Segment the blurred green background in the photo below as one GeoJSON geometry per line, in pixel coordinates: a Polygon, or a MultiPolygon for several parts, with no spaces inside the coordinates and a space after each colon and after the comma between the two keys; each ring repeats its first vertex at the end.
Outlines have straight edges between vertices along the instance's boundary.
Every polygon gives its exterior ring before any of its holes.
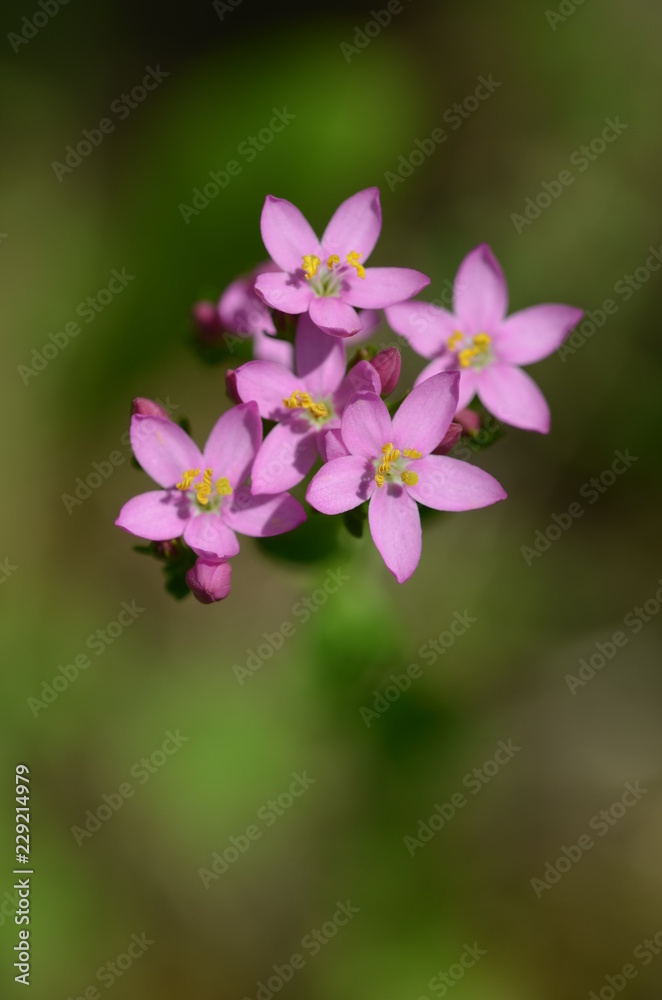
{"type": "MultiPolygon", "coordinates": [[[[32,990],[35,1000],[102,996],[178,998],[363,997],[403,1000],[444,995],[480,1000],[613,996],[628,962],[637,975],[622,982],[631,1000],[660,996],[662,954],[634,949],[660,931],[660,620],[653,611],[637,633],[622,621],[659,589],[660,275],[648,269],[628,295],[613,289],[662,245],[659,45],[662,9],[648,0],[554,6],[526,2],[408,3],[361,50],[354,40],[372,18],[370,5],[191,5],[66,4],[23,44],[11,40],[42,7],[9,0],[3,14],[2,208],[0,249],[5,486],[2,492],[2,835],[0,839],[0,996],[14,996],[13,771],[22,761],[32,774],[32,990]],[[130,401],[136,394],[172,402],[202,441],[226,403],[222,369],[202,366],[187,343],[189,307],[264,258],[258,216],[267,192],[294,200],[320,232],[340,200],[373,183],[381,187],[385,228],[373,262],[417,267],[433,277],[427,298],[441,297],[465,253],[488,241],[507,272],[513,310],[548,300],[598,310],[611,297],[619,308],[564,360],[554,355],[532,370],[553,408],[549,438],[513,430],[475,460],[506,485],[507,504],[426,522],[423,559],[414,580],[399,588],[370,544],[346,539],[317,564],[285,566],[244,540],[229,601],[210,608],[166,596],[157,564],[132,552],[133,540],[112,525],[121,504],[148,484],[130,465],[126,439],[130,401]],[[124,290],[27,383],[20,370],[123,267],[133,277],[124,290]],[[179,206],[232,158],[241,161],[241,174],[186,225],[179,206]],[[571,693],[566,678],[619,628],[629,639],[591,680],[571,693]],[[439,126],[449,138],[393,191],[384,176],[439,126]],[[116,128],[60,181],[52,164],[108,116],[116,128]],[[586,512],[529,566],[521,551],[577,500],[586,512]],[[531,225],[517,227],[512,218],[568,167],[576,179],[531,225]],[[283,106],[297,118],[250,162],[236,150],[283,106]],[[233,668],[289,620],[297,631],[242,684],[233,668]],[[460,792],[467,804],[412,856],[404,839],[460,792]],[[368,727],[361,712],[414,662],[424,673],[368,727]],[[638,459],[593,504],[579,490],[627,448],[638,459]],[[62,498],[117,450],[124,459],[84,502],[68,510],[62,498]],[[638,780],[647,791],[602,837],[590,821],[638,780]],[[135,793],[80,846],[73,831],[129,781],[135,793]],[[109,108],[157,65],[169,76],[123,119],[109,108]],[[594,847],[545,891],[531,884],[586,833],[594,847]],[[583,170],[569,158],[618,116],[628,128],[583,170]],[[100,653],[86,643],[132,600],[145,611],[100,653]],[[81,653],[91,665],[41,710],[29,701],[81,653]],[[474,795],[464,777],[494,756],[499,740],[522,748],[474,795]],[[338,568],[349,578],[307,621],[294,608],[338,568]],[[422,647],[448,629],[457,611],[476,620],[434,663],[422,647]],[[218,878],[200,876],[251,825],[260,835],[218,878]],[[449,117],[490,73],[500,86],[454,129],[449,117]],[[287,983],[259,989],[297,952],[306,958],[287,983]],[[143,954],[108,971],[136,934],[153,942],[143,954]],[[290,803],[291,774],[305,771],[315,784],[290,803]],[[338,900],[360,910],[332,939],[338,900]],[[188,738],[171,757],[160,752],[168,730],[188,738]],[[326,922],[328,933],[316,954],[301,941],[326,922]],[[466,972],[459,962],[476,943],[485,954],[466,972]]],[[[404,380],[411,385],[420,363],[407,351],[404,380]]]]}

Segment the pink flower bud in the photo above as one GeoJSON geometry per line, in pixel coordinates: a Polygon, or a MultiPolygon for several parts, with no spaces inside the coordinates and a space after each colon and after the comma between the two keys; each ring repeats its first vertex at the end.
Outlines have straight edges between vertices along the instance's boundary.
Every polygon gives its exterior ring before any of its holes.
{"type": "Polygon", "coordinates": [[[199,301],[193,305],[191,313],[192,317],[199,339],[203,342],[207,342],[214,341],[221,338],[223,333],[223,329],[216,304],[210,301],[199,301]]]}
{"type": "Polygon", "coordinates": [[[398,348],[388,348],[377,354],[370,362],[372,366],[378,373],[382,386],[382,396],[390,395],[395,389],[399,380],[401,369],[401,356],[398,348]]]}
{"type": "Polygon", "coordinates": [[[236,369],[227,369],[225,375],[227,393],[232,402],[239,404],[242,402],[237,389],[236,376],[236,369]]]}
{"type": "Polygon", "coordinates": [[[480,430],[481,422],[479,414],[470,409],[464,409],[457,412],[454,418],[455,421],[460,424],[464,433],[469,434],[477,433],[480,430]]]}
{"type": "Polygon", "coordinates": [[[197,600],[204,604],[210,604],[223,600],[229,595],[231,587],[231,567],[229,561],[214,561],[198,558],[195,564],[186,574],[186,582],[197,600]]]}
{"type": "Polygon", "coordinates": [[[433,454],[442,455],[448,454],[457,443],[461,436],[463,431],[461,423],[452,422],[449,427],[443,440],[434,450],[433,454]]]}
{"type": "Polygon", "coordinates": [[[157,417],[168,420],[172,419],[164,408],[157,403],[149,399],[141,397],[138,397],[133,400],[132,407],[132,415],[139,415],[157,417]]]}

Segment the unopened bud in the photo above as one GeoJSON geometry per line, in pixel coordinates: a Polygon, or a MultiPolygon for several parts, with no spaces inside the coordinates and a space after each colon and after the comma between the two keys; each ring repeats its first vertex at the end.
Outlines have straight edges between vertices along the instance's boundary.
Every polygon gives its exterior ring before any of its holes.
{"type": "Polygon", "coordinates": [[[200,340],[204,343],[212,342],[221,338],[223,334],[223,329],[216,304],[210,301],[199,301],[193,305],[191,313],[193,322],[200,340]]]}
{"type": "Polygon", "coordinates": [[[186,574],[186,582],[195,597],[200,603],[209,604],[223,600],[229,595],[231,587],[231,569],[230,562],[210,561],[199,557],[195,564],[186,574]]]}
{"type": "Polygon", "coordinates": [[[440,444],[434,450],[433,454],[442,455],[448,454],[457,443],[461,436],[463,431],[461,423],[451,422],[445,436],[440,444]]]}
{"type": "Polygon", "coordinates": [[[457,412],[453,420],[460,424],[464,433],[471,435],[476,433],[480,430],[481,422],[479,414],[470,409],[464,409],[457,412]]]}
{"type": "Polygon", "coordinates": [[[167,420],[171,419],[168,413],[161,405],[147,398],[137,397],[132,401],[132,415],[139,415],[162,418],[167,420]]]}
{"type": "Polygon", "coordinates": [[[239,404],[242,402],[237,389],[236,374],[236,369],[227,369],[225,375],[227,393],[232,402],[239,404]]]}
{"type": "Polygon", "coordinates": [[[399,381],[401,370],[401,356],[399,350],[396,347],[388,348],[380,352],[369,362],[378,373],[382,386],[382,396],[390,395],[395,389],[399,381]]]}

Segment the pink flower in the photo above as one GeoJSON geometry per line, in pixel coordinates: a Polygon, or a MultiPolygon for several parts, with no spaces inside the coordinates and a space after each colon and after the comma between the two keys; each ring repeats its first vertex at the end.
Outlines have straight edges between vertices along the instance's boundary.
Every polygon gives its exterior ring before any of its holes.
{"type": "Polygon", "coordinates": [[[255,401],[263,418],[278,422],[265,439],[252,468],[253,491],[260,493],[280,492],[291,488],[302,480],[317,459],[325,433],[340,426],[340,417],[347,402],[359,391],[381,392],[381,382],[375,369],[367,362],[360,362],[347,374],[344,342],[323,333],[305,313],[299,318],[295,342],[296,374],[284,367],[270,362],[252,361],[241,366],[234,372],[234,380],[239,397],[245,401],[255,401]]]}
{"type": "Polygon", "coordinates": [[[142,467],[163,489],[138,495],[124,505],[115,524],[130,533],[155,542],[182,537],[197,555],[208,560],[226,559],[237,554],[239,546],[235,533],[261,537],[280,534],[293,529],[305,520],[305,513],[300,503],[288,494],[255,496],[245,484],[262,440],[262,426],[256,403],[247,403],[235,407],[222,415],[215,425],[202,452],[182,428],[170,421],[155,417],[136,415],[131,420],[131,443],[135,456],[142,467]]]}
{"type": "Polygon", "coordinates": [[[405,582],[417,567],[421,554],[422,534],[417,502],[438,510],[461,511],[487,506],[506,497],[504,490],[496,480],[484,471],[456,459],[430,454],[445,436],[457,407],[459,375],[456,371],[436,375],[419,385],[403,402],[392,420],[385,404],[377,395],[367,393],[353,398],[344,411],[341,427],[342,441],[348,454],[332,459],[319,470],[308,487],[306,498],[313,507],[325,514],[338,514],[352,509],[369,499],[369,524],[372,537],[386,565],[399,583],[405,582]]]}
{"type": "Polygon", "coordinates": [[[415,351],[424,357],[434,359],[419,376],[417,384],[444,370],[460,368],[459,408],[465,408],[476,392],[484,406],[501,421],[524,429],[548,433],[550,425],[550,413],[546,400],[533,380],[519,366],[533,363],[547,357],[558,348],[583,316],[582,309],[560,304],[546,304],[528,308],[507,317],[508,293],[506,281],[501,268],[488,245],[482,244],[468,254],[461,264],[455,280],[453,299],[454,315],[440,307],[422,302],[403,303],[387,308],[387,319],[393,330],[405,337],[415,351]]]}
{"type": "Polygon", "coordinates": [[[261,232],[266,249],[280,269],[279,273],[263,274],[256,279],[255,290],[268,305],[287,313],[298,314],[308,312],[313,322],[326,333],[338,337],[352,336],[362,330],[362,322],[355,308],[374,310],[408,299],[429,284],[429,279],[418,271],[402,268],[365,268],[365,263],[377,242],[381,228],[381,211],[378,188],[370,188],[355,194],[340,205],[328,225],[320,241],[301,212],[291,202],[268,195],[261,216],[261,232]]]}
{"type": "Polygon", "coordinates": [[[223,600],[229,595],[231,587],[231,566],[229,561],[214,561],[198,558],[195,564],[186,574],[186,582],[194,596],[200,603],[207,604],[213,603],[223,600]]]}
{"type": "Polygon", "coordinates": [[[275,265],[268,261],[255,268],[250,274],[241,276],[229,285],[223,293],[218,303],[217,311],[221,329],[242,338],[252,337],[254,356],[266,361],[272,361],[292,368],[292,347],[290,343],[276,339],[277,331],[271,314],[266,304],[255,292],[255,281],[258,276],[279,271],[275,265]]]}

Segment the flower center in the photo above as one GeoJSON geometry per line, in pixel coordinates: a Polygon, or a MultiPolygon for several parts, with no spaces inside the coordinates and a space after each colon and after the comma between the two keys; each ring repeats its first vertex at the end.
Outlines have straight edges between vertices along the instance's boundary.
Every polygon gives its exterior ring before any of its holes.
{"type": "Polygon", "coordinates": [[[457,353],[457,358],[461,368],[467,368],[471,367],[482,368],[494,360],[491,348],[492,337],[485,333],[480,333],[472,337],[466,337],[461,331],[455,331],[449,339],[447,345],[449,350],[457,353]]]}
{"type": "Polygon", "coordinates": [[[330,417],[329,407],[322,401],[315,402],[307,391],[296,391],[288,398],[284,398],[283,401],[284,406],[289,409],[302,409],[308,413],[314,419],[321,422],[325,422],[330,417]]]}
{"type": "Polygon", "coordinates": [[[176,488],[183,492],[193,491],[198,504],[204,508],[208,507],[211,498],[212,504],[211,510],[220,506],[221,498],[233,493],[229,480],[225,477],[218,478],[213,485],[213,472],[212,468],[207,468],[202,475],[202,479],[198,482],[194,482],[201,474],[199,469],[191,469],[183,471],[181,481],[176,484],[176,488]]]}
{"type": "Polygon", "coordinates": [[[340,290],[342,277],[348,273],[349,269],[354,268],[359,278],[365,279],[366,275],[365,267],[359,262],[363,254],[356,251],[350,251],[346,257],[346,263],[342,263],[339,254],[330,254],[324,266],[319,256],[310,254],[302,256],[302,267],[306,280],[311,282],[311,286],[318,297],[338,297],[340,290]]]}
{"type": "Polygon", "coordinates": [[[400,481],[406,485],[413,486],[417,484],[419,480],[418,474],[408,468],[408,462],[422,458],[422,452],[412,448],[407,448],[402,452],[394,448],[392,443],[387,443],[382,448],[382,460],[376,460],[376,469],[375,480],[379,488],[383,487],[387,481],[394,482],[400,481]]]}

